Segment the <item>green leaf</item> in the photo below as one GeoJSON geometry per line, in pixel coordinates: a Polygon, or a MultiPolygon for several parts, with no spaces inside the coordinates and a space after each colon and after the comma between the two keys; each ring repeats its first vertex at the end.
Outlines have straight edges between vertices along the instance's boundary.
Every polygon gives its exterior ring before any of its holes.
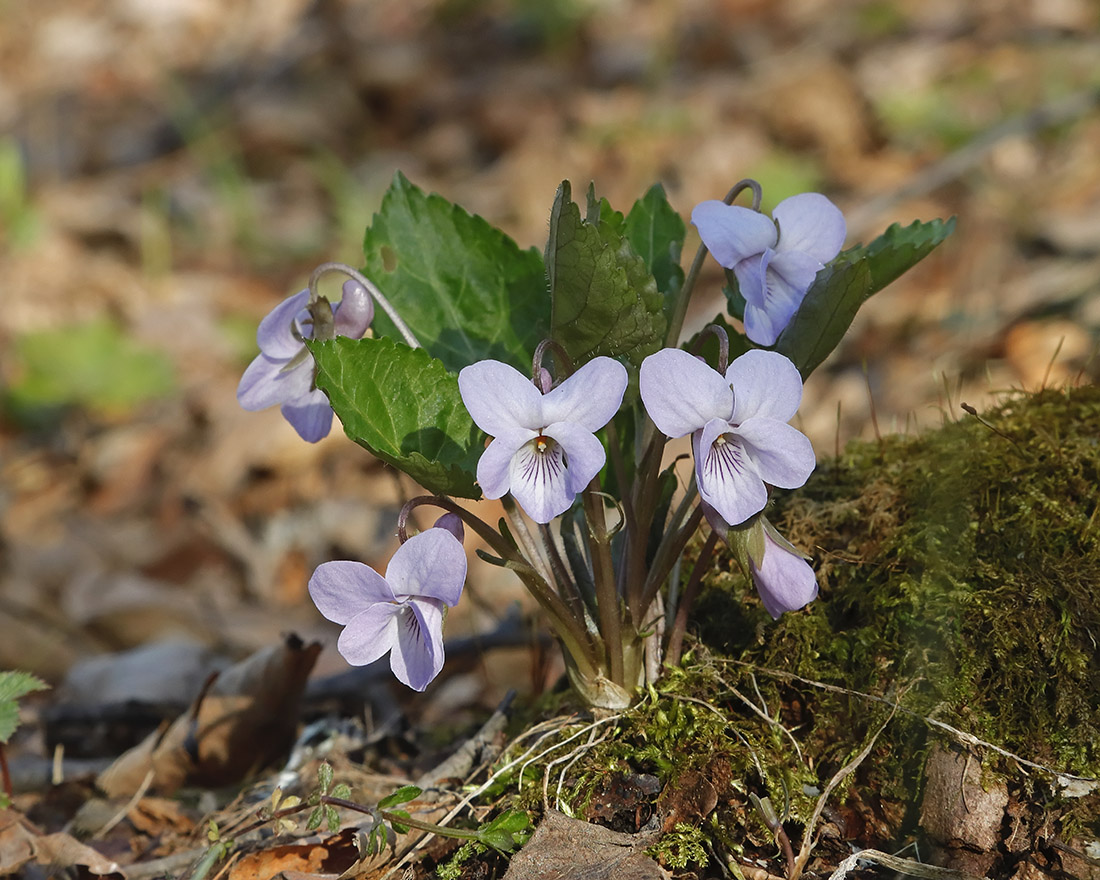
{"type": "Polygon", "coordinates": [[[405,785],[379,801],[378,806],[379,809],[385,809],[411,801],[420,796],[422,789],[414,785],[405,785]]]}
{"type": "Polygon", "coordinates": [[[915,222],[905,227],[894,224],[867,246],[858,245],[843,252],[830,264],[820,271],[797,312],[776,342],[775,349],[788,356],[798,367],[804,380],[827,357],[840,341],[863,302],[893,281],[926,256],[955,230],[955,219],[915,222]]]}
{"type": "Polygon", "coordinates": [[[325,812],[323,805],[317,805],[311,812],[305,824],[308,830],[315,830],[319,829],[324,818],[325,812]]]}
{"type": "Polygon", "coordinates": [[[332,785],[334,778],[334,771],[332,765],[327,762],[322,762],[318,768],[318,782],[320,790],[323,794],[328,792],[332,785]]]}
{"type": "Polygon", "coordinates": [[[865,259],[854,263],[832,264],[821,270],[795,315],[776,341],[775,350],[785,355],[795,364],[804,380],[833,350],[846,332],[859,308],[869,295],[871,283],[869,267],[865,259]]]}
{"type": "Polygon", "coordinates": [[[916,221],[905,227],[897,223],[893,224],[880,236],[866,246],[858,245],[838,255],[837,261],[853,262],[866,258],[871,278],[871,288],[867,295],[872,295],[882,289],[924,258],[954,231],[957,222],[953,217],[945,221],[938,219],[928,222],[916,221]]]}
{"type": "Polygon", "coordinates": [[[0,743],[7,743],[19,723],[18,705],[17,701],[26,694],[48,688],[47,684],[32,674],[20,671],[0,671],[0,743]]]}
{"type": "Polygon", "coordinates": [[[387,813],[392,829],[398,833],[405,834],[409,832],[409,826],[401,823],[397,819],[407,819],[411,818],[409,812],[402,810],[394,810],[387,813]]]}
{"type": "Polygon", "coordinates": [[[332,805],[327,805],[326,810],[326,823],[329,831],[334,832],[338,831],[340,827],[340,820],[338,812],[332,805]]]}
{"type": "Polygon", "coordinates": [[[483,450],[482,438],[461,401],[456,375],[422,349],[414,349],[386,338],[354,340],[339,336],[333,341],[308,343],[318,366],[317,385],[325,391],[348,436],[379,458],[399,468],[431,492],[469,498],[481,497],[475,484],[476,464],[483,450]]]}
{"type": "Polygon", "coordinates": [[[635,202],[625,220],[624,233],[634,250],[643,260],[656,281],[657,287],[664,299],[664,310],[666,321],[670,317],[685,278],[685,274],[681,265],[681,254],[686,229],[682,219],[669,203],[663,188],[660,184],[654,184],[641,199],[635,202]]]}
{"type": "Polygon", "coordinates": [[[349,800],[352,794],[351,787],[346,783],[339,783],[332,788],[331,795],[333,797],[345,800],[349,800]]]}
{"type": "Polygon", "coordinates": [[[491,822],[477,830],[477,840],[505,854],[512,852],[519,848],[528,838],[531,825],[530,819],[526,812],[515,810],[510,810],[503,813],[491,822]]]}
{"type": "Polygon", "coordinates": [[[663,302],[655,281],[644,261],[617,229],[618,223],[603,219],[602,202],[599,223],[582,220],[579,207],[572,201],[570,184],[565,180],[559,188],[552,211],[546,257],[552,300],[551,337],[563,346],[578,367],[598,355],[624,358],[637,367],[646,356],[660,349],[667,323],[663,311],[663,302]]]}
{"type": "MultiPolygon", "coordinates": [[[[500,360],[528,372],[534,348],[549,332],[549,307],[543,263],[537,249],[521,250],[514,241],[479,216],[470,214],[435,194],[427,195],[398,172],[364,238],[365,274],[378,285],[424,347],[453,371],[485,358],[500,360]]],[[[394,323],[379,309],[373,326],[378,334],[400,339],[394,323]]]]}

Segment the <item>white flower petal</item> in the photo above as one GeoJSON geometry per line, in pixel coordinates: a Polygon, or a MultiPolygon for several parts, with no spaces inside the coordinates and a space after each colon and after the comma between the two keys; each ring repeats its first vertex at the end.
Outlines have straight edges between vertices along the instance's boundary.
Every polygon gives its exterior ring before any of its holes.
{"type": "Polygon", "coordinates": [[[537,523],[545,524],[568,509],[575,499],[575,493],[571,491],[564,458],[564,450],[558,442],[548,437],[529,441],[514,456],[511,463],[510,486],[511,494],[527,514],[537,523]]]}
{"type": "Polygon", "coordinates": [[[779,227],[779,239],[776,249],[782,252],[801,251],[811,256],[821,263],[827,263],[837,255],[843,245],[846,234],[846,224],[842,213],[827,197],[817,193],[803,193],[783,200],[773,211],[773,216],[779,227]]]}
{"type": "Polygon", "coordinates": [[[276,306],[260,323],[257,330],[257,342],[262,352],[274,359],[284,358],[290,360],[302,347],[302,342],[293,335],[292,328],[297,318],[309,316],[304,311],[309,300],[308,288],[289,297],[276,306]]]}
{"type": "Polygon", "coordinates": [[[445,659],[442,635],[442,605],[429,599],[410,600],[396,618],[396,641],[390,658],[391,668],[396,678],[414,690],[423,691],[441,670],[445,659]]]}
{"type": "Polygon", "coordinates": [[[401,545],[391,558],[386,571],[386,580],[397,597],[425,597],[441,601],[450,607],[456,605],[461,595],[467,571],[467,559],[461,544],[454,535],[445,529],[432,528],[411,537],[401,545]]]}
{"type": "Polygon", "coordinates": [[[697,205],[692,212],[692,222],[697,228],[703,242],[720,264],[731,269],[739,262],[776,244],[777,232],[774,222],[764,214],[739,206],[727,205],[717,200],[708,200],[697,205]]]}
{"type": "Polygon", "coordinates": [[[401,605],[380,602],[369,606],[349,621],[338,639],[337,646],[339,652],[349,664],[359,666],[366,665],[378,659],[391,649],[397,638],[397,618],[401,605]]]}
{"type": "Polygon", "coordinates": [[[494,437],[521,428],[538,430],[545,426],[542,411],[542,395],[531,380],[509,365],[493,360],[484,360],[461,369],[458,379],[460,394],[471,417],[481,430],[494,437]]]}
{"type": "Polygon", "coordinates": [[[778,619],[783,612],[798,610],[818,596],[818,586],[814,571],[801,557],[787,551],[765,533],[765,553],[759,568],[750,560],[753,579],[765,608],[774,619],[778,619]]]}
{"type": "Polygon", "coordinates": [[[607,424],[619,409],[628,381],[627,371],[623,365],[614,359],[600,356],[590,360],[558,386],[545,395],[542,402],[542,411],[547,423],[573,422],[593,433],[607,424]]]}
{"type": "Polygon", "coordinates": [[[767,500],[767,491],[739,438],[728,433],[729,426],[716,418],[693,436],[697,481],[701,498],[713,507],[729,525],[735,526],[762,510],[767,500]]]}
{"type": "Polygon", "coordinates": [[[508,430],[493,439],[479,459],[477,467],[477,481],[484,496],[489,499],[498,499],[510,490],[512,460],[523,446],[539,435],[535,430],[518,428],[508,430]]]}
{"type": "Polygon", "coordinates": [[[737,429],[737,434],[761,479],[776,487],[790,489],[802,486],[814,469],[816,460],[811,442],[804,434],[785,422],[767,418],[754,418],[742,422],[737,429]]]}
{"type": "Polygon", "coordinates": [[[544,433],[559,443],[565,455],[567,478],[567,488],[574,496],[582,491],[601,470],[606,460],[606,454],[602,444],[594,434],[582,427],[568,422],[560,422],[549,425],[544,433]]]}
{"type": "Polygon", "coordinates": [[[333,561],[322,564],[315,570],[308,583],[308,590],[313,601],[323,616],[337,623],[346,624],[364,609],[375,603],[392,602],[396,599],[388,581],[368,566],[354,561],[333,561]]]}
{"type": "Polygon", "coordinates": [[[723,376],[705,363],[684,351],[677,349],[664,349],[644,359],[640,370],[639,391],[647,412],[661,432],[673,439],[695,432],[713,418],[729,419],[733,407],[733,393],[723,376]]]}
{"type": "Polygon", "coordinates": [[[765,417],[786,422],[794,416],[800,404],[803,386],[800,374],[792,362],[782,354],[770,351],[752,350],[733,360],[727,370],[725,379],[733,388],[733,408],[730,422],[736,425],[750,418],[765,417]]]}

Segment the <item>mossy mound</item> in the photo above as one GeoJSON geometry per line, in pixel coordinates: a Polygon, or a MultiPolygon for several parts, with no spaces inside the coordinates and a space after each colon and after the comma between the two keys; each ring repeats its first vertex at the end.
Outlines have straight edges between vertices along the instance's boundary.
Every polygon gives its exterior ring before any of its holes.
{"type": "MultiPolygon", "coordinates": [[[[814,557],[822,594],[807,609],[771,622],[730,556],[719,556],[694,614],[702,640],[714,650],[741,661],[887,699],[920,716],[931,717],[1040,764],[1082,776],[1100,776],[1100,388],[1088,387],[1012,397],[983,417],[968,416],[927,434],[851,445],[840,459],[822,462],[804,489],[780,496],[769,516],[784,533],[814,557]]],[[[827,763],[841,759],[880,713],[873,702],[775,678],[770,689],[803,707],[793,722],[802,724],[809,752],[827,763]]],[[[882,766],[879,782],[901,801],[915,797],[929,725],[909,714],[894,725],[889,768],[882,766]]]]}

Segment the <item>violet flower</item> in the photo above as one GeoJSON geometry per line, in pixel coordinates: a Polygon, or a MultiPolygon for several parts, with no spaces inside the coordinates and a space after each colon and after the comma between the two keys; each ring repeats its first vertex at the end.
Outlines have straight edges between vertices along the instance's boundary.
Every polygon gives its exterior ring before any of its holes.
{"type": "Polygon", "coordinates": [[[822,194],[805,193],[782,200],[773,211],[773,219],[757,211],[715,200],[704,201],[693,209],[692,218],[704,243],[721,265],[734,272],[745,303],[744,324],[747,337],[758,345],[772,346],[795,313],[820,269],[838,254],[846,235],[846,225],[840,210],[822,194]]]}
{"type": "Polygon", "coordinates": [[[744,565],[746,561],[755,586],[765,608],[775,620],[785,612],[799,610],[818,596],[818,586],[815,573],[802,554],[761,514],[746,528],[732,529],[713,507],[702,500],[701,506],[709,524],[733,550],[736,558],[744,565]]]}
{"type": "Polygon", "coordinates": [[[460,598],[468,564],[461,544],[447,528],[431,528],[408,539],[392,556],[384,578],[367,565],[350,561],[333,561],[318,566],[307,586],[315,605],[326,618],[345,626],[338,640],[338,651],[351,665],[367,665],[390,651],[390,666],[396,678],[417,691],[423,691],[441,670],[445,659],[442,632],[444,606],[455,606],[460,598]]]}
{"type": "Polygon", "coordinates": [[[569,508],[577,496],[599,472],[607,459],[602,445],[594,434],[614,416],[621,404],[627,384],[627,371],[622,364],[606,356],[591,360],[556,387],[545,391],[512,367],[494,360],[483,360],[461,370],[458,381],[463,402],[477,426],[494,438],[478,461],[477,478],[485,498],[496,499],[509,492],[535,522],[545,524],[569,508]]]}
{"type": "Polygon", "coordinates": [[[731,362],[724,376],[699,359],[680,349],[664,349],[646,358],[640,369],[640,395],[647,411],[658,429],[671,438],[692,434],[696,479],[701,499],[708,504],[730,525],[738,525],[763,508],[767,499],[766,483],[785,489],[801,486],[817,464],[810,440],[786,422],[797,412],[803,386],[797,369],[786,357],[773,351],[751,350],[731,362]]]}
{"type": "Polygon", "coordinates": [[[764,557],[758,562],[750,557],[750,567],[752,576],[763,605],[773,619],[778,619],[784,612],[799,610],[818,596],[818,587],[815,572],[802,555],[783,539],[781,543],[774,539],[769,528],[764,529],[764,557]]]}
{"type": "Polygon", "coordinates": [[[343,284],[343,299],[333,307],[323,298],[309,304],[310,291],[306,289],[286,299],[262,320],[257,331],[257,339],[261,352],[246,369],[238,386],[237,399],[244,409],[254,411],[280,404],[282,414],[304,440],[315,443],[327,436],[331,429],[333,411],[325,394],[315,387],[315,363],[303,341],[309,339],[330,339],[337,335],[361,339],[372,319],[374,311],[372,297],[358,281],[348,280],[343,284]]]}

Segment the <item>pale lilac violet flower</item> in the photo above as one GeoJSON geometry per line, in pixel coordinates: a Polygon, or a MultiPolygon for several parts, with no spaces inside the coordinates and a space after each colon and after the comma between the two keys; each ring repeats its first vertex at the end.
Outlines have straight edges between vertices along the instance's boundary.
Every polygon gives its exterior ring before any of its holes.
{"type": "Polygon", "coordinates": [[[304,440],[315,443],[327,436],[331,429],[333,411],[325,394],[314,386],[315,364],[303,341],[310,338],[329,339],[336,335],[361,338],[372,320],[374,309],[372,298],[365,288],[353,279],[343,283],[343,299],[333,307],[322,299],[309,306],[310,290],[304,290],[286,299],[262,320],[257,331],[257,339],[261,352],[246,369],[238,386],[237,399],[244,409],[254,411],[280,404],[282,414],[304,440]],[[315,327],[317,314],[325,326],[315,327]]]}
{"type": "Polygon", "coordinates": [[[778,619],[784,612],[799,610],[818,596],[818,585],[814,571],[804,558],[784,539],[782,543],[776,542],[766,527],[764,534],[764,552],[759,564],[750,557],[750,568],[755,585],[765,608],[774,619],[778,619]]]}
{"type": "Polygon", "coordinates": [[[747,528],[733,529],[706,501],[701,501],[701,507],[710,526],[731,548],[741,563],[746,563],[765,610],[776,620],[785,612],[799,610],[818,596],[816,575],[804,556],[762,515],[753,520],[747,528]]]}
{"type": "Polygon", "coordinates": [[[423,691],[441,670],[445,659],[442,632],[444,607],[458,604],[467,570],[467,558],[460,542],[445,528],[431,528],[408,539],[392,556],[384,578],[367,565],[350,561],[333,561],[318,566],[307,586],[315,604],[323,616],[345,627],[338,640],[338,651],[351,665],[367,665],[390,651],[390,664],[395,677],[414,690],[423,691]]]}
{"type": "Polygon", "coordinates": [[[704,243],[720,264],[734,272],[745,303],[744,321],[746,336],[755,343],[766,346],[773,345],[798,308],[820,269],[838,254],[846,236],[846,223],[840,210],[822,194],[805,193],[782,200],[773,211],[773,219],[757,211],[715,200],[704,201],[693,209],[692,219],[704,243]]]}
{"type": "Polygon", "coordinates": [[[729,525],[738,525],[763,508],[768,497],[765,483],[782,488],[796,488],[805,482],[817,462],[809,439],[786,422],[795,415],[801,399],[802,383],[797,369],[785,356],[771,351],[751,350],[731,362],[724,376],[704,362],[680,349],[664,349],[646,358],[641,367],[639,389],[645,408],[658,429],[671,438],[692,434],[696,479],[701,499],[714,508],[729,525]]]}
{"type": "Polygon", "coordinates": [[[496,499],[509,492],[533,521],[545,524],[569,508],[577,496],[603,467],[606,458],[603,446],[594,434],[614,416],[621,404],[628,380],[625,366],[609,357],[595,357],[556,387],[544,392],[513,367],[494,360],[480,361],[461,370],[458,381],[463,402],[477,426],[494,438],[478,461],[477,478],[485,498],[496,499]]]}

